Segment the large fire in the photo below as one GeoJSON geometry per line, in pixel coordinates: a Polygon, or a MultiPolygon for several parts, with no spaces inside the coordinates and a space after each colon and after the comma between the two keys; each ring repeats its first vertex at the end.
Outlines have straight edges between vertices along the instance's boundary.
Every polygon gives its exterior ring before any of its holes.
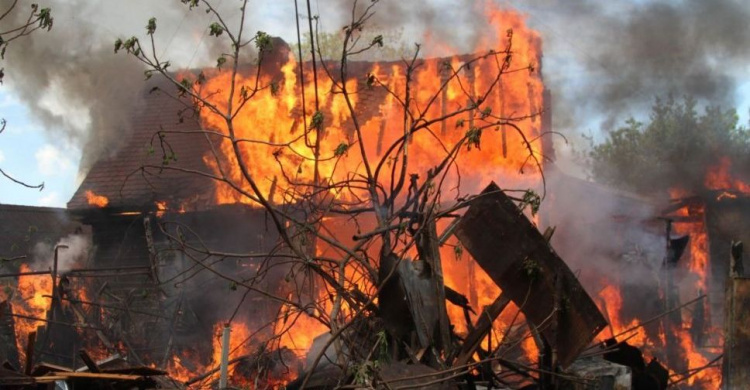
{"type": "Polygon", "coordinates": [[[709,169],[705,178],[705,184],[706,188],[716,190],[730,190],[739,192],[745,195],[750,195],[750,185],[735,177],[731,174],[732,162],[728,157],[721,157],[718,163],[709,169]]]}
{"type": "MultiPolygon", "coordinates": [[[[50,275],[25,275],[19,277],[17,293],[12,299],[13,309],[13,314],[19,315],[15,318],[16,344],[22,361],[25,361],[26,344],[30,333],[37,331],[37,328],[45,325],[46,314],[50,307],[51,300],[44,295],[49,296],[52,292],[52,288],[53,284],[50,275]]],[[[21,264],[19,271],[26,274],[32,270],[25,264],[21,264]]]]}
{"type": "MultiPolygon", "coordinates": [[[[541,38],[525,25],[524,15],[486,3],[486,13],[493,30],[469,51],[476,53],[504,50],[512,35],[512,61],[508,72],[499,77],[494,56],[482,59],[464,70],[444,86],[446,79],[468,59],[464,56],[422,60],[407,86],[404,63],[373,63],[363,73],[351,74],[343,84],[349,96],[320,69],[315,91],[311,66],[304,66],[304,86],[300,81],[297,60],[290,54],[276,75],[248,73],[237,75],[237,88],[254,95],[246,101],[235,91],[234,107],[243,106],[228,126],[224,118],[204,108],[200,113],[203,128],[232,138],[217,142],[217,154],[209,153],[202,157],[215,175],[227,177],[214,188],[216,204],[243,203],[255,206],[254,191],[241,172],[244,166],[263,197],[274,204],[293,203],[313,185],[328,185],[333,196],[349,199],[362,194],[353,186],[340,185],[367,174],[363,161],[389,166],[398,160],[388,148],[404,135],[414,117],[432,126],[408,136],[409,173],[425,173],[448,156],[448,151],[476,126],[491,121],[493,116],[517,118],[510,125],[501,123],[485,130],[477,141],[464,147],[454,168],[447,171],[445,181],[459,194],[474,192],[491,180],[500,181],[504,187],[538,188],[542,180],[529,156],[542,160],[542,126],[539,114],[544,108],[542,79],[538,71],[517,71],[527,65],[538,66],[541,61],[541,38]],[[488,94],[478,109],[472,109],[443,121],[444,115],[473,105],[476,98],[488,94]],[[395,97],[403,97],[408,87],[412,100],[404,104],[395,97]],[[268,86],[253,94],[252,85],[268,86]],[[355,120],[361,133],[361,140],[355,135],[355,120]],[[301,97],[304,92],[306,104],[304,117],[301,97]],[[320,144],[320,156],[316,158],[315,144],[320,144]],[[394,94],[382,92],[384,85],[394,94]]],[[[440,248],[446,285],[467,296],[474,311],[468,319],[475,323],[482,308],[492,303],[502,292],[487,274],[463,251],[454,237],[440,248]]],[[[285,348],[303,359],[316,337],[330,329],[318,320],[285,304],[280,310],[282,314],[271,330],[278,338],[276,348],[285,348]]],[[[539,353],[519,308],[511,304],[493,324],[493,333],[482,342],[483,349],[496,349],[499,342],[516,345],[531,363],[537,361],[539,353]]],[[[189,352],[173,353],[166,368],[178,380],[186,381],[219,367],[223,322],[215,324],[211,359],[189,352]]],[[[675,233],[691,235],[687,269],[692,276],[694,292],[708,290],[708,240],[704,224],[675,224],[675,233]]],[[[14,313],[44,319],[50,304],[51,280],[48,275],[19,278],[19,294],[25,303],[14,306],[14,313]]],[[[600,306],[611,322],[610,337],[640,325],[640,319],[623,320],[620,315],[623,303],[618,281],[605,281],[605,287],[599,292],[600,306]]],[[[212,72],[198,91],[209,104],[226,111],[232,76],[228,70],[212,72]]],[[[237,321],[231,322],[230,361],[253,355],[259,350],[251,338],[260,324],[237,321]]],[[[709,359],[691,339],[689,317],[680,329],[669,329],[678,335],[680,349],[690,371],[707,365],[709,359]]],[[[723,160],[705,179],[709,189],[732,190],[750,194],[750,186],[731,178],[729,160],[723,160]]],[[[652,341],[644,331],[623,335],[629,343],[642,348],[648,357],[666,344],[663,329],[659,338],[652,341]]],[[[690,379],[687,384],[717,389],[720,376],[713,367],[690,379]]],[[[469,331],[462,307],[446,305],[456,334],[465,336],[469,331]]],[[[43,322],[16,318],[18,350],[23,352],[27,335],[43,322]]],[[[345,289],[371,290],[355,268],[346,270],[345,289]]],[[[325,298],[332,295],[321,288],[315,315],[330,313],[333,304],[325,298]]],[[[233,384],[253,386],[252,381],[234,365],[229,369],[233,384]]],[[[107,207],[110,200],[89,190],[85,193],[90,206],[107,207]]],[[[156,216],[163,216],[170,209],[165,201],[158,201],[156,216]]],[[[386,189],[392,180],[390,172],[375,178],[386,189]]],[[[704,209],[681,210],[687,216],[703,217],[704,209]]],[[[204,387],[218,378],[218,371],[196,384],[204,387]]],[[[317,253],[333,250],[317,241],[317,253]]],[[[351,230],[341,229],[347,238],[351,236],[351,230]]],[[[344,303],[341,310],[346,314],[348,309],[344,303]]],[[[286,379],[277,379],[281,387],[286,379]]]]}
{"type": "MultiPolygon", "coordinates": [[[[244,105],[228,127],[224,119],[207,109],[201,110],[202,127],[242,141],[233,144],[226,138],[217,145],[218,154],[205,154],[204,160],[217,176],[225,175],[232,184],[220,183],[216,186],[215,203],[256,203],[235,188],[253,194],[251,187],[243,177],[241,161],[262,195],[274,204],[292,203],[313,184],[330,185],[330,194],[343,199],[356,198],[359,190],[340,184],[366,174],[365,159],[374,166],[382,161],[387,173],[380,173],[376,180],[386,188],[391,181],[390,168],[398,156],[388,150],[410,126],[404,115],[403,97],[406,91],[406,68],[403,63],[375,63],[349,76],[345,83],[348,99],[322,70],[318,70],[317,97],[310,64],[304,66],[304,87],[300,84],[297,60],[290,54],[276,75],[261,74],[259,81],[253,72],[238,75],[237,88],[251,88],[258,81],[260,86],[273,86],[260,90],[245,102],[240,94],[236,94],[233,106],[244,105]],[[310,130],[316,120],[315,100],[324,121],[317,131],[310,130]],[[306,119],[301,116],[303,89],[306,103],[306,119]],[[315,144],[320,144],[320,158],[315,164],[315,144]],[[355,120],[360,128],[361,144],[355,133],[355,120]],[[384,92],[384,85],[394,94],[384,92]]],[[[501,181],[506,187],[539,188],[541,178],[530,153],[541,162],[542,143],[540,113],[543,109],[543,84],[538,69],[541,59],[541,41],[538,33],[528,28],[521,13],[501,9],[487,1],[488,21],[492,29],[477,46],[465,51],[484,54],[490,51],[503,51],[512,37],[510,68],[499,79],[496,58],[487,57],[462,70],[444,86],[453,69],[458,70],[468,58],[459,56],[423,60],[411,76],[409,110],[412,116],[423,114],[422,122],[436,121],[432,125],[408,137],[409,173],[425,173],[446,157],[449,152],[470,130],[501,118],[514,118],[513,126],[501,124],[485,130],[473,145],[462,147],[455,166],[448,170],[446,183],[462,183],[461,192],[476,191],[490,180],[501,181]],[[470,109],[445,121],[438,120],[449,113],[471,106],[476,99],[485,95],[479,109],[470,109]]],[[[473,298],[472,305],[477,312],[494,300],[501,291],[478,267],[471,275],[476,292],[466,291],[467,264],[473,260],[451,261],[453,250],[450,244],[441,249],[445,265],[446,283],[473,298]]],[[[317,320],[292,308],[282,307],[284,321],[277,321],[273,332],[282,335],[278,345],[291,349],[301,358],[311,346],[314,337],[329,330],[317,320]]],[[[508,307],[494,325],[493,348],[506,335],[534,362],[538,353],[518,309],[508,307]],[[515,332],[504,334],[511,325],[515,332]]],[[[200,87],[200,95],[220,110],[226,110],[231,81],[230,71],[220,71],[210,75],[200,87]]],[[[352,266],[346,269],[346,287],[366,291],[371,288],[352,266]]],[[[448,305],[452,322],[461,335],[467,331],[462,309],[448,305]]],[[[321,291],[319,313],[330,314],[332,304],[326,298],[329,292],[321,291]]],[[[344,243],[351,237],[351,230],[340,229],[344,243]]],[[[317,253],[334,250],[318,242],[317,253]]],[[[178,363],[173,361],[174,372],[184,375],[178,363]]],[[[346,316],[348,309],[344,301],[341,310],[346,316]]]]}
{"type": "MultiPolygon", "coordinates": [[[[233,105],[245,104],[233,120],[232,129],[239,155],[263,196],[276,203],[293,202],[300,183],[312,183],[316,177],[314,144],[320,143],[320,159],[317,166],[319,183],[333,185],[364,174],[363,157],[373,165],[397,157],[387,149],[405,132],[404,108],[393,95],[385,93],[377,84],[386,86],[402,99],[406,90],[406,70],[403,63],[372,64],[368,71],[350,75],[345,84],[349,100],[341,93],[341,86],[333,82],[319,69],[317,97],[322,118],[316,117],[314,103],[316,98],[311,67],[305,66],[306,121],[301,116],[301,90],[296,59],[290,54],[275,80],[272,75],[260,75],[260,85],[275,86],[261,90],[245,103],[238,93],[233,105]],[[370,94],[373,87],[378,100],[362,107],[361,98],[370,94]],[[354,118],[361,128],[362,140],[360,145],[354,132],[354,118]],[[320,119],[324,119],[320,131],[306,131],[305,126],[309,129],[320,119]],[[375,78],[368,84],[366,72],[375,78]]],[[[512,32],[512,61],[509,69],[497,82],[498,70],[495,57],[481,60],[464,70],[441,90],[446,75],[463,64],[463,57],[425,60],[416,70],[409,86],[411,97],[408,108],[412,115],[424,114],[422,121],[429,122],[472,104],[470,98],[476,99],[492,90],[477,110],[471,110],[435,124],[410,136],[408,145],[409,173],[426,172],[447,156],[447,152],[474,126],[488,123],[493,116],[519,118],[512,123],[522,131],[523,138],[509,125],[499,125],[484,131],[479,142],[457,158],[466,190],[477,190],[481,184],[500,177],[508,186],[523,184],[527,187],[539,184],[538,174],[519,180],[518,170],[536,172],[534,163],[529,160],[530,150],[541,161],[541,122],[539,114],[543,108],[543,84],[538,71],[524,69],[526,65],[538,66],[541,58],[541,42],[537,33],[525,26],[523,15],[488,4],[487,15],[493,29],[472,52],[504,51],[512,32]],[[530,142],[529,148],[523,141],[524,137],[530,142]]],[[[219,159],[211,152],[203,158],[217,175],[226,174],[230,182],[251,193],[250,187],[243,177],[232,142],[226,139],[220,143],[219,159]]],[[[226,109],[231,73],[223,70],[207,80],[199,89],[206,100],[222,110],[226,109]]],[[[217,186],[216,199],[218,203],[255,203],[229,185],[222,183],[217,186]]],[[[230,134],[224,118],[207,110],[200,111],[204,128],[230,134]]],[[[239,75],[237,85],[248,89],[256,83],[255,75],[239,75]]],[[[446,180],[459,183],[459,176],[454,167],[446,180]]],[[[387,186],[391,175],[380,173],[378,181],[387,186]]],[[[335,193],[348,192],[340,185],[331,190],[335,193]]]]}

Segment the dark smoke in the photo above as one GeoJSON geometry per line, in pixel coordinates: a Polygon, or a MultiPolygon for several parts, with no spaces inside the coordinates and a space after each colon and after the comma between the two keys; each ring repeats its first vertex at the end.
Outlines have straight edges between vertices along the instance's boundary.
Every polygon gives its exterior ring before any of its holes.
{"type": "Polygon", "coordinates": [[[675,4],[655,3],[634,9],[620,21],[616,18],[606,21],[611,32],[601,45],[595,46],[590,60],[585,62],[588,69],[595,74],[600,73],[603,77],[593,84],[600,94],[601,99],[596,99],[603,110],[611,114],[618,114],[628,101],[650,100],[656,95],[664,95],[670,92],[691,95],[699,99],[717,103],[732,104],[737,84],[736,67],[748,59],[750,52],[747,41],[750,36],[750,28],[747,22],[750,15],[750,7],[730,0],[711,2],[689,0],[675,4]]]}
{"type": "Polygon", "coordinates": [[[601,2],[590,0],[557,1],[539,0],[529,5],[517,4],[529,10],[532,26],[542,31],[545,41],[545,76],[555,95],[554,121],[563,128],[581,130],[595,120],[607,131],[621,124],[631,115],[639,116],[651,105],[655,96],[690,95],[702,102],[727,106],[736,104],[737,88],[743,76],[742,68],[750,57],[750,48],[747,44],[750,34],[750,4],[735,0],[706,1],[694,0],[655,0],[643,2],[601,2]]]}

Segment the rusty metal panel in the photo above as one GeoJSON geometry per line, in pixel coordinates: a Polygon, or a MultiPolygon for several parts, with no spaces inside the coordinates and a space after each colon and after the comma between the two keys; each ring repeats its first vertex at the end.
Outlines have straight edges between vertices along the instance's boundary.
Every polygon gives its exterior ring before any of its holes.
{"type": "Polygon", "coordinates": [[[525,315],[541,332],[553,348],[557,349],[559,362],[563,367],[567,367],[605,326],[606,322],[599,310],[568,267],[549,245],[542,235],[520,210],[513,201],[504,194],[495,183],[491,183],[472,204],[458,225],[455,234],[475,260],[511,300],[523,311],[525,315]],[[553,315],[555,304],[556,278],[558,274],[561,279],[559,288],[563,295],[559,298],[560,309],[556,321],[553,315]]]}

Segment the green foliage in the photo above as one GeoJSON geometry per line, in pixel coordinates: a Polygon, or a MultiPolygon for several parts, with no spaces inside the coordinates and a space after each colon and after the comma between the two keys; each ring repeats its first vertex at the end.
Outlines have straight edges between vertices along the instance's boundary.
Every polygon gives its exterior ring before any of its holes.
{"type": "Polygon", "coordinates": [[[540,277],[543,270],[538,262],[530,258],[523,259],[522,265],[523,269],[526,274],[532,281],[536,280],[540,277]]]}
{"type": "MultiPolygon", "coordinates": [[[[36,15],[38,22],[38,26],[42,29],[46,29],[48,32],[52,28],[54,20],[52,16],[51,9],[49,8],[41,8],[36,15]]],[[[37,10],[37,5],[33,3],[32,7],[37,10]]]]}
{"type": "Polygon", "coordinates": [[[227,58],[222,55],[217,59],[217,63],[216,67],[219,68],[221,68],[226,62],[227,60],[225,59],[227,58]]]}
{"type": "Polygon", "coordinates": [[[180,82],[179,86],[178,87],[178,94],[180,97],[184,96],[187,92],[191,91],[193,86],[193,82],[187,78],[183,78],[180,82]]]}
{"type": "Polygon", "coordinates": [[[209,35],[212,36],[218,37],[223,34],[224,30],[224,29],[220,23],[214,22],[209,27],[209,35]]]}
{"type": "Polygon", "coordinates": [[[273,46],[272,43],[271,36],[266,33],[262,31],[257,31],[255,38],[255,43],[256,47],[259,51],[264,52],[271,50],[273,46]]]}
{"type": "MultiPolygon", "coordinates": [[[[369,44],[378,49],[376,50],[369,50],[359,54],[355,57],[357,60],[380,61],[397,60],[402,58],[409,57],[410,53],[409,47],[403,43],[403,29],[384,30],[378,29],[366,29],[362,31],[356,31],[353,39],[359,39],[359,42],[353,50],[356,51],[365,47],[369,44]]],[[[335,32],[319,32],[315,38],[316,57],[325,60],[339,60],[342,53],[344,36],[342,32],[337,31],[335,32]]],[[[310,34],[306,33],[303,37],[301,49],[305,61],[310,60],[312,47],[311,43],[310,34]]],[[[299,45],[294,45],[294,53],[298,53],[299,45]]]]}
{"type": "Polygon", "coordinates": [[[181,0],[182,3],[188,5],[191,10],[199,5],[199,0],[181,0]]]}
{"type": "Polygon", "coordinates": [[[462,258],[464,251],[463,246],[460,244],[456,244],[453,249],[454,249],[454,253],[455,259],[456,261],[460,261],[462,258]]]}
{"type": "Polygon", "coordinates": [[[482,130],[475,127],[470,128],[466,133],[467,143],[467,150],[471,150],[472,147],[476,147],[477,149],[481,149],[480,146],[482,130]]]}
{"type": "Polygon", "coordinates": [[[322,112],[320,111],[316,111],[312,117],[311,123],[310,125],[310,129],[314,129],[318,131],[322,130],[324,120],[324,116],[322,112]]]}
{"type": "Polygon", "coordinates": [[[677,187],[689,190],[702,189],[707,171],[723,157],[729,157],[738,173],[744,173],[741,167],[747,167],[750,162],[750,132],[744,127],[738,125],[738,117],[734,109],[725,110],[715,106],[707,106],[701,116],[697,111],[695,100],[686,96],[681,103],[670,97],[665,100],[657,99],[653,106],[649,122],[644,124],[631,118],[620,128],[609,133],[602,143],[594,145],[589,153],[591,173],[597,181],[646,194],[661,192],[677,187]]]}
{"type": "Polygon", "coordinates": [[[114,52],[116,53],[123,48],[127,53],[136,55],[137,57],[140,53],[139,40],[134,36],[124,41],[119,38],[115,41],[114,46],[114,52]]]}
{"type": "Polygon", "coordinates": [[[541,197],[534,191],[530,189],[525,191],[522,200],[524,207],[528,206],[530,207],[532,216],[537,214],[541,205],[541,197]]]}
{"type": "Polygon", "coordinates": [[[492,112],[492,108],[488,106],[481,111],[480,118],[483,119],[487,118],[491,113],[492,112]]]}
{"type": "Polygon", "coordinates": [[[157,18],[154,17],[150,18],[146,27],[148,36],[149,35],[153,35],[156,29],[156,19],[157,18]]]}
{"type": "Polygon", "coordinates": [[[334,152],[334,156],[336,157],[340,157],[344,155],[348,151],[349,147],[348,143],[342,142],[336,148],[334,152]]]}

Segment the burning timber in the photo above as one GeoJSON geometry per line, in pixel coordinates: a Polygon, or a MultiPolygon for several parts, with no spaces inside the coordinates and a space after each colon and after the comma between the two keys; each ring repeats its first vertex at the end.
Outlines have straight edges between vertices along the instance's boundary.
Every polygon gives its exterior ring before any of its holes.
{"type": "MultiPolygon", "coordinates": [[[[296,268],[269,215],[230,188],[166,169],[157,161],[159,181],[151,181],[139,162],[129,157],[141,154],[157,127],[169,134],[169,149],[180,155],[179,169],[218,173],[232,155],[223,142],[215,166],[207,163],[215,152],[193,129],[227,130],[208,118],[162,118],[180,109],[165,93],[149,94],[149,111],[135,119],[136,132],[117,159],[98,161],[68,205],[70,210],[8,208],[0,227],[15,227],[12,243],[29,246],[13,257],[20,267],[3,266],[4,295],[0,301],[0,330],[7,382],[23,386],[52,381],[103,387],[215,388],[233,385],[255,388],[344,388],[663,389],[671,385],[694,389],[718,388],[722,340],[718,340],[726,275],[713,253],[750,230],[734,217],[747,209],[742,196],[721,191],[714,202],[683,197],[661,214],[644,201],[579,182],[552,197],[553,213],[534,214],[533,206],[492,184],[479,194],[456,200],[469,207],[467,212],[442,213],[438,220],[428,206],[398,216],[399,224],[375,229],[365,217],[353,222],[339,215],[322,215],[322,226],[356,242],[390,230],[415,242],[412,253],[399,254],[387,249],[365,254],[378,266],[366,275],[341,275],[352,282],[340,286],[316,275],[313,263],[296,268]],[[576,203],[612,198],[630,205],[603,223],[582,212],[563,222],[553,217],[566,211],[566,196],[576,203]],[[626,229],[634,225],[658,239],[659,267],[653,268],[637,245],[630,251],[626,229]],[[333,311],[335,296],[341,298],[336,308],[351,312],[343,326],[316,320],[333,311]],[[595,267],[604,259],[617,259],[619,268],[595,267]],[[286,299],[296,291],[303,291],[301,305],[286,299]],[[270,262],[281,264],[273,273],[264,266],[270,262]],[[131,178],[132,172],[144,174],[142,182],[131,178]],[[624,277],[631,272],[647,282],[624,277]],[[251,288],[262,278],[263,290],[251,288]]],[[[346,81],[348,90],[357,90],[356,108],[349,111],[340,93],[317,95],[325,110],[325,148],[333,150],[352,135],[354,113],[364,128],[370,155],[381,157],[393,139],[402,136],[403,113],[384,88],[369,88],[364,80],[375,80],[397,91],[409,86],[401,81],[406,68],[396,63],[350,63],[348,69],[359,76],[346,81]]],[[[278,94],[259,95],[237,119],[242,132],[262,129],[271,144],[301,143],[309,128],[294,98],[299,91],[313,90],[280,43],[269,75],[280,80],[278,94]]],[[[479,91],[489,82],[487,62],[463,69],[465,57],[419,60],[415,84],[435,91],[435,105],[417,93],[414,100],[437,117],[456,107],[472,107],[475,99],[460,91],[479,91]],[[463,70],[448,84],[447,64],[463,70]]],[[[501,145],[502,153],[479,148],[464,156],[462,180],[474,183],[470,194],[499,174],[505,186],[539,186],[538,176],[518,179],[516,164],[529,158],[518,135],[487,130],[481,143],[501,145]]],[[[315,174],[293,155],[259,145],[242,150],[270,202],[292,213],[305,213],[306,205],[288,200],[289,165],[303,178],[315,174]]],[[[537,72],[513,72],[487,100],[498,111],[534,113],[549,105],[550,96],[537,72]]],[[[549,111],[543,111],[541,121],[534,114],[519,121],[531,148],[552,156],[551,144],[542,135],[551,131],[549,111]]],[[[408,144],[415,170],[429,172],[441,149],[416,137],[408,144]]],[[[304,256],[320,253],[333,264],[343,255],[305,233],[302,225],[294,238],[304,256]]],[[[539,42],[533,33],[517,27],[517,52],[541,63],[539,42]]],[[[463,135],[464,118],[454,124],[443,120],[439,132],[451,143],[463,135]]],[[[337,173],[362,175],[359,152],[351,147],[340,160],[353,166],[337,173]]],[[[466,119],[469,129],[493,112],[472,110],[466,119]]],[[[574,181],[548,165],[547,178],[567,182],[574,181]]],[[[209,79],[217,91],[226,86],[226,73],[209,79]]],[[[154,80],[147,90],[170,87],[154,80]]],[[[728,317],[725,327],[742,320],[742,316],[728,317]]],[[[222,100],[219,93],[203,97],[222,100]]],[[[742,332],[730,336],[741,342],[742,332]]]]}
{"type": "MultiPolygon", "coordinates": [[[[540,234],[514,200],[493,184],[471,199],[467,213],[440,231],[434,226],[421,230],[417,261],[388,256],[380,278],[386,283],[377,304],[342,334],[348,353],[362,353],[367,360],[378,361],[376,379],[366,386],[389,388],[455,388],[459,386],[564,388],[663,389],[672,383],[681,384],[715,366],[720,356],[701,367],[674,372],[652,357],[648,357],[627,342],[643,327],[659,323],[673,313],[702,299],[687,302],[608,339],[596,338],[608,323],[572,272],[549,245],[554,229],[540,234]],[[471,306],[471,299],[445,285],[440,248],[453,233],[501,291],[493,302],[483,308],[471,306]],[[529,339],[537,352],[529,358],[519,346],[529,339]],[[496,333],[497,320],[508,314],[513,318],[496,333]],[[463,335],[456,333],[458,325],[469,330],[463,335]],[[456,307],[465,315],[448,315],[456,307]],[[480,313],[472,322],[471,313],[480,313]]],[[[217,352],[228,340],[235,351],[253,335],[239,327],[233,327],[233,334],[220,340],[216,328],[202,329],[201,297],[184,291],[170,297],[166,281],[179,275],[157,250],[168,243],[164,236],[176,233],[157,223],[171,216],[171,221],[200,220],[205,238],[214,225],[233,220],[235,224],[262,225],[262,213],[243,206],[224,206],[210,212],[167,215],[155,210],[134,213],[118,209],[95,209],[69,216],[70,232],[95,237],[97,264],[86,262],[95,255],[80,253],[76,263],[61,261],[69,247],[56,246],[50,270],[25,269],[0,276],[33,285],[34,300],[40,298],[45,308],[40,312],[18,310],[27,303],[8,295],[0,305],[0,324],[6,362],[0,380],[2,385],[28,388],[58,381],[88,388],[172,388],[216,386],[220,370],[218,357],[206,364],[190,354],[210,353],[210,343],[217,352]],[[127,266],[117,266],[115,259],[131,256],[127,266]]],[[[229,378],[260,378],[273,387],[320,389],[357,384],[357,373],[341,371],[335,363],[340,359],[327,331],[311,343],[307,359],[287,347],[243,352],[225,360],[229,378]],[[316,352],[325,350],[325,359],[315,361],[316,352]]],[[[265,236],[232,249],[245,253],[264,250],[265,236]]],[[[254,315],[272,315],[281,309],[258,299],[254,315]]],[[[198,264],[186,257],[179,264],[187,269],[198,264]]],[[[227,268],[236,273],[251,272],[231,264],[227,268]]],[[[726,324],[742,323],[728,316],[726,324]]],[[[725,370],[736,372],[726,360],[725,370]]],[[[207,319],[212,324],[220,317],[207,319]]]]}

